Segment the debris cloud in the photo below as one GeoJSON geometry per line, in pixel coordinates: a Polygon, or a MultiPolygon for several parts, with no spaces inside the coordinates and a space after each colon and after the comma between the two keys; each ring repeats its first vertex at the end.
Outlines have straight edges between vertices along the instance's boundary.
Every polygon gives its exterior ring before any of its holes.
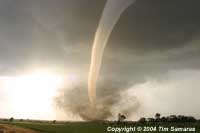
{"type": "Polygon", "coordinates": [[[128,118],[130,116],[138,110],[140,106],[139,102],[135,96],[132,96],[127,93],[128,90],[124,86],[117,84],[119,83],[111,83],[105,82],[101,84],[100,88],[97,93],[98,97],[99,97],[98,101],[96,105],[96,110],[93,109],[90,104],[87,93],[87,85],[85,84],[80,83],[77,85],[66,87],[60,90],[60,95],[56,98],[56,102],[58,106],[59,107],[67,113],[68,115],[71,114],[77,118],[77,117],[83,120],[89,121],[94,120],[116,120],[118,112],[119,113],[125,114],[128,118]]]}

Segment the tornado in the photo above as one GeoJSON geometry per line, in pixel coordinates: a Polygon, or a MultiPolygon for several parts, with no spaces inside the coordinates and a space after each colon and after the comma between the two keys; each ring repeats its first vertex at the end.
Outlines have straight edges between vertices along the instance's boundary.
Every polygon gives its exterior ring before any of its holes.
{"type": "Polygon", "coordinates": [[[99,24],[96,31],[93,44],[91,56],[91,61],[89,73],[88,78],[88,90],[89,100],[93,108],[94,107],[96,106],[96,84],[99,74],[100,68],[101,68],[103,53],[110,35],[115,25],[119,19],[121,15],[129,6],[135,2],[135,0],[107,0],[102,15],[100,19],[99,24]]]}

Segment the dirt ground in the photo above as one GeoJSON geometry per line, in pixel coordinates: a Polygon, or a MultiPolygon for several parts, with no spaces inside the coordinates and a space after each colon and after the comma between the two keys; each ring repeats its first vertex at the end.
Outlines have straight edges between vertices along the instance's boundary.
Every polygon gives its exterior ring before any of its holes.
{"type": "Polygon", "coordinates": [[[13,125],[0,124],[0,133],[39,133],[39,132],[31,130],[32,129],[28,129],[17,127],[13,125]]]}

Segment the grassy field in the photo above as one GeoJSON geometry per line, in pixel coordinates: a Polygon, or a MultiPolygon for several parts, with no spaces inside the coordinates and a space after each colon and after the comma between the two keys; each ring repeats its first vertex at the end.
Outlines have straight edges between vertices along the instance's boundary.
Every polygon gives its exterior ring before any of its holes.
{"type": "MultiPolygon", "coordinates": [[[[193,123],[148,123],[144,124],[138,123],[129,122],[125,123],[119,123],[121,124],[114,122],[75,122],[55,123],[55,124],[48,122],[25,122],[27,121],[22,122],[16,121],[12,121],[14,122],[4,122],[2,123],[15,125],[17,126],[31,129],[45,133],[116,133],[113,131],[107,131],[107,130],[109,127],[126,128],[130,127],[135,128],[135,131],[130,131],[130,133],[143,133],[141,132],[150,133],[159,133],[157,132],[167,133],[172,132],[170,129],[172,126],[175,127],[195,127],[195,133],[196,133],[200,133],[200,124],[199,122],[193,123]],[[169,131],[162,131],[158,128],[161,127],[169,128],[169,129],[169,131]],[[143,131],[138,131],[138,127],[142,127],[142,129],[143,131]],[[146,131],[144,131],[144,129],[148,130],[146,131]]],[[[119,132],[115,132],[118,133],[126,133],[126,131],[121,131],[119,132]]],[[[176,131],[176,133],[184,133],[182,132],[184,131],[176,131]]],[[[191,133],[194,133],[194,132],[191,131],[191,133]]],[[[188,132],[184,132],[185,133],[190,133],[188,132]]]]}

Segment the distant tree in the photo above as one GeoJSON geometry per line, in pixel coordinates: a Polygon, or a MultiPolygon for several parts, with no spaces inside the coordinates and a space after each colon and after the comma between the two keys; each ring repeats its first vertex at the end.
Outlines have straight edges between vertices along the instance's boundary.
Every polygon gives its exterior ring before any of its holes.
{"type": "Polygon", "coordinates": [[[3,119],[3,121],[8,121],[8,119],[3,119]]]}
{"type": "Polygon", "coordinates": [[[148,122],[155,122],[155,119],[153,118],[147,118],[148,122]]]}
{"type": "Polygon", "coordinates": [[[23,122],[23,119],[18,120],[21,122],[23,122]]]}
{"type": "Polygon", "coordinates": [[[161,114],[160,113],[156,113],[155,115],[155,119],[158,120],[160,119],[161,114]]]}
{"type": "Polygon", "coordinates": [[[155,116],[155,118],[143,118],[143,117],[138,120],[138,122],[182,122],[180,123],[185,122],[192,122],[192,123],[196,122],[200,122],[200,120],[199,120],[192,116],[176,115],[164,116],[160,117],[162,116],[158,113],[156,113],[155,116]]]}
{"type": "Polygon", "coordinates": [[[197,120],[192,116],[188,116],[187,118],[187,122],[196,122],[197,120]]]}
{"type": "Polygon", "coordinates": [[[142,117],[141,117],[138,122],[143,123],[145,123],[147,121],[146,118],[142,117]]]}
{"type": "Polygon", "coordinates": [[[56,120],[53,120],[52,123],[55,124],[56,122],[56,120]]]}
{"type": "Polygon", "coordinates": [[[12,117],[8,120],[11,122],[15,119],[12,117]]]}
{"type": "Polygon", "coordinates": [[[170,115],[169,117],[169,121],[172,122],[178,122],[178,117],[175,115],[170,115]]]}
{"type": "Polygon", "coordinates": [[[162,122],[167,122],[168,121],[166,117],[161,117],[160,120],[162,122]]]}
{"type": "Polygon", "coordinates": [[[182,115],[178,115],[177,118],[178,122],[185,122],[186,121],[186,117],[182,115]]]}
{"type": "Polygon", "coordinates": [[[122,114],[119,113],[118,116],[118,122],[121,122],[125,120],[126,118],[126,116],[122,114]]]}

